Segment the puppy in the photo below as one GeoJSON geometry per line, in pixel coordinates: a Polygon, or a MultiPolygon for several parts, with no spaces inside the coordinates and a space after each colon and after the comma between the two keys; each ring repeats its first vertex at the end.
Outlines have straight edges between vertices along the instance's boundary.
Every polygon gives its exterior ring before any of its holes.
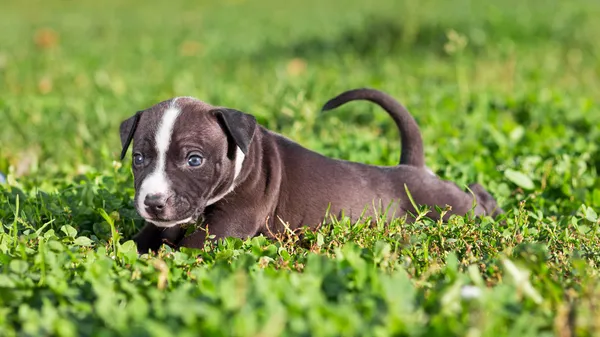
{"type": "Polygon", "coordinates": [[[387,212],[387,218],[407,216],[407,221],[414,221],[415,209],[407,194],[407,189],[416,204],[429,206],[431,210],[427,216],[435,220],[441,218],[434,206],[451,206],[451,211],[442,216],[445,222],[452,214],[465,215],[472,210],[475,216],[486,215],[495,216],[503,212],[489,193],[480,184],[471,184],[467,193],[453,183],[440,179],[431,173],[424,164],[423,143],[417,123],[403,106],[387,94],[373,89],[356,89],[342,93],[325,104],[323,110],[331,110],[353,100],[367,100],[378,104],[392,117],[401,134],[401,156],[399,165],[391,167],[375,166],[325,157],[259,125],[252,115],[230,108],[213,106],[191,97],[180,97],[161,102],[123,121],[120,127],[123,159],[133,140],[132,164],[135,188],[135,208],[148,224],[134,238],[140,253],[158,249],[164,241],[179,247],[202,248],[208,233],[216,238],[233,237],[246,238],[262,234],[269,237],[288,228],[294,230],[304,226],[314,228],[325,220],[326,212],[337,217],[349,216],[353,222],[362,217],[375,216],[387,212]],[[186,237],[184,224],[197,224],[195,231],[186,237]]]}

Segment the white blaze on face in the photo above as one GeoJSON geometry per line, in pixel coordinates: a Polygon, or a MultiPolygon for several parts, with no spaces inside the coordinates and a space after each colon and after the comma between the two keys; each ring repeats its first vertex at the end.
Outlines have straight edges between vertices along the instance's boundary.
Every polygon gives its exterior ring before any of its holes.
{"type": "Polygon", "coordinates": [[[140,188],[137,206],[141,216],[158,226],[165,227],[169,227],[179,223],[183,223],[189,221],[189,219],[173,222],[157,222],[149,220],[150,216],[145,210],[144,201],[147,195],[158,194],[168,195],[171,194],[171,186],[166,174],[166,154],[170,144],[175,122],[181,111],[175,104],[176,98],[167,110],[165,110],[161,119],[155,138],[155,147],[157,155],[156,161],[154,169],[143,181],[140,188]]]}

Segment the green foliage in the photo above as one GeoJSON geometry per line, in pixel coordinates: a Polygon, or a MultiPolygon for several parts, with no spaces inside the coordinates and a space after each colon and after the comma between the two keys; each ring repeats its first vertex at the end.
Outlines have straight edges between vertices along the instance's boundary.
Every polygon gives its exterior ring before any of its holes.
{"type": "Polygon", "coordinates": [[[273,0],[206,2],[186,1],[146,3],[110,0],[100,3],[52,1],[5,2],[0,13],[0,171],[7,174],[8,184],[0,185],[0,336],[198,336],[390,336],[591,336],[599,334],[599,218],[600,112],[595,101],[600,92],[599,2],[590,0],[566,1],[379,0],[375,3],[349,0],[277,2],[273,0]],[[119,163],[118,123],[142,108],[177,95],[188,95],[253,113],[261,124],[327,156],[381,165],[395,165],[399,157],[398,132],[387,115],[371,104],[357,102],[322,115],[318,111],[323,102],[344,90],[364,86],[380,88],[398,98],[413,113],[423,132],[428,166],[439,175],[463,186],[476,181],[484,184],[508,213],[499,221],[455,217],[445,224],[422,219],[411,225],[399,219],[385,228],[378,219],[357,223],[339,220],[299,237],[228,239],[200,250],[163,248],[158,254],[138,256],[131,238],[142,225],[132,205],[133,185],[129,162],[119,163]]]}

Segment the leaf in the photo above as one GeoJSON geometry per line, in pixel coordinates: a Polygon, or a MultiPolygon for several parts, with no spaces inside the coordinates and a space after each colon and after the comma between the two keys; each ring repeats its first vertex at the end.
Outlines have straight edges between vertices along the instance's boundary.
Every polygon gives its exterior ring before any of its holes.
{"type": "Polygon", "coordinates": [[[187,254],[178,251],[173,254],[173,261],[176,265],[181,266],[185,265],[188,261],[189,260],[189,256],[187,254]]]}
{"type": "Polygon", "coordinates": [[[15,272],[13,273],[21,274],[25,273],[28,269],[29,265],[26,261],[22,260],[15,259],[10,262],[9,266],[11,271],[15,272]]]}
{"type": "Polygon", "coordinates": [[[317,233],[317,243],[316,243],[318,247],[322,247],[324,243],[324,237],[322,233],[317,233]]]}
{"type": "Polygon", "coordinates": [[[490,125],[486,128],[488,133],[495,142],[500,148],[502,148],[506,147],[507,141],[507,137],[501,132],[497,130],[494,126],[490,125]]]}
{"type": "Polygon", "coordinates": [[[203,250],[196,248],[181,247],[180,250],[183,253],[189,256],[197,256],[201,254],[203,250]]]}
{"type": "Polygon", "coordinates": [[[449,252],[446,258],[446,272],[454,276],[458,273],[459,267],[459,261],[457,255],[453,252],[449,252]]]}
{"type": "Polygon", "coordinates": [[[64,245],[59,242],[55,240],[49,240],[47,243],[48,248],[56,252],[60,252],[64,251],[64,245]]]}
{"type": "Polygon", "coordinates": [[[124,257],[127,263],[131,263],[135,261],[137,259],[138,255],[137,246],[133,240],[129,240],[124,243],[120,245],[119,249],[118,256],[123,257],[124,257]]]}
{"type": "Polygon", "coordinates": [[[234,256],[233,251],[234,250],[227,249],[225,250],[223,250],[216,253],[215,258],[217,260],[227,260],[234,256]]]}
{"type": "Polygon", "coordinates": [[[593,206],[598,207],[600,207],[600,189],[596,188],[595,188],[592,193],[592,200],[594,200],[593,206]]]}
{"type": "Polygon", "coordinates": [[[525,134],[525,130],[523,126],[519,125],[516,127],[510,132],[509,136],[510,140],[514,143],[516,143],[522,139],[525,134]]]}
{"type": "Polygon", "coordinates": [[[125,253],[137,252],[137,247],[134,241],[133,240],[129,240],[120,245],[120,252],[125,253]]]}
{"type": "Polygon", "coordinates": [[[543,300],[542,296],[539,293],[533,286],[529,278],[530,274],[529,270],[520,268],[515,265],[511,260],[505,258],[501,259],[503,263],[505,271],[512,280],[514,286],[521,291],[527,296],[531,298],[536,304],[540,304],[543,300]]]}
{"type": "Polygon", "coordinates": [[[272,245],[267,246],[265,250],[264,251],[264,255],[273,257],[274,255],[275,257],[278,251],[277,247],[275,245],[271,244],[272,245]]]}
{"type": "Polygon", "coordinates": [[[4,274],[0,274],[0,287],[5,288],[13,288],[15,287],[15,283],[9,276],[4,274]]]}
{"type": "Polygon", "coordinates": [[[56,235],[54,229],[50,229],[44,233],[43,236],[44,238],[48,239],[52,238],[56,238],[56,235]]]}
{"type": "Polygon", "coordinates": [[[585,217],[588,221],[593,222],[597,222],[598,218],[597,214],[592,207],[586,207],[585,212],[585,217]]]}
{"type": "Polygon", "coordinates": [[[283,247],[280,247],[279,250],[279,254],[282,258],[282,259],[286,261],[290,260],[291,257],[287,250],[283,247]]]}
{"type": "Polygon", "coordinates": [[[75,238],[75,237],[77,234],[77,232],[75,228],[69,225],[65,225],[61,227],[61,231],[67,235],[68,237],[75,238]]]}
{"type": "Polygon", "coordinates": [[[485,282],[477,266],[475,265],[470,265],[467,270],[471,280],[475,285],[481,287],[485,287],[485,282]]]}
{"type": "Polygon", "coordinates": [[[378,263],[389,260],[392,250],[390,244],[382,241],[377,241],[374,248],[374,260],[378,263]]]}
{"type": "Polygon", "coordinates": [[[535,186],[533,182],[530,177],[523,173],[522,172],[510,169],[506,169],[504,173],[505,177],[511,181],[518,186],[524,189],[531,190],[535,188],[535,186]]]}
{"type": "Polygon", "coordinates": [[[116,228],[114,223],[114,219],[109,216],[104,209],[101,208],[97,210],[97,211],[109,225],[111,229],[111,235],[112,239],[111,242],[115,258],[117,255],[118,257],[118,242],[120,238],[120,236],[116,228]]]}
{"type": "Polygon", "coordinates": [[[83,246],[89,246],[93,245],[93,241],[87,237],[83,236],[80,236],[76,238],[73,243],[76,245],[83,246]]]}
{"type": "Polygon", "coordinates": [[[580,225],[576,227],[576,228],[578,232],[584,235],[588,234],[590,231],[591,230],[589,226],[585,225],[580,225]]]}

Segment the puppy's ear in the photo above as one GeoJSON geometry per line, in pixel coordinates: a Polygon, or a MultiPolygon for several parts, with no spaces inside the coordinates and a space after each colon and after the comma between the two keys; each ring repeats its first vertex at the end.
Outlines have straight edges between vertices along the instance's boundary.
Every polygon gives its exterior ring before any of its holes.
{"type": "Polygon", "coordinates": [[[138,111],[135,115],[123,121],[120,126],[120,136],[122,148],[120,159],[123,160],[126,154],[130,144],[132,140],[140,118],[142,111],[138,111]]]}
{"type": "Polygon", "coordinates": [[[234,109],[222,108],[214,109],[213,112],[217,118],[222,120],[227,133],[231,136],[236,144],[246,156],[254,135],[257,122],[255,117],[249,114],[234,109]]]}

